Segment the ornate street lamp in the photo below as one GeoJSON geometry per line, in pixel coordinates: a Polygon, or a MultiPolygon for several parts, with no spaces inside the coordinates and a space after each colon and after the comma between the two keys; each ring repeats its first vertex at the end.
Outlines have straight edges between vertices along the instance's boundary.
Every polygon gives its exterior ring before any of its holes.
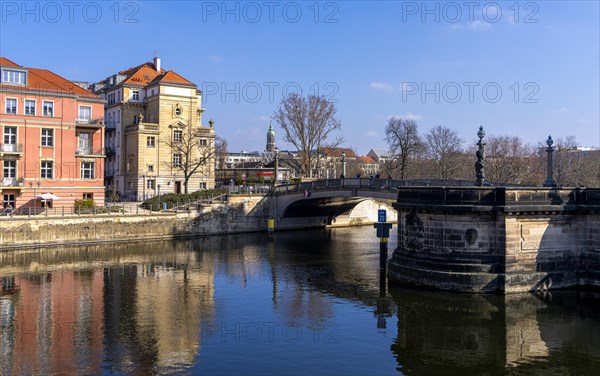
{"type": "Polygon", "coordinates": [[[547,156],[547,178],[543,185],[543,186],[548,187],[557,187],[557,182],[553,178],[553,154],[554,150],[553,146],[553,141],[550,135],[549,135],[546,143],[548,147],[546,148],[547,156]]]}
{"type": "Polygon", "coordinates": [[[342,164],[341,168],[342,170],[341,175],[341,179],[344,179],[346,176],[346,153],[344,152],[342,153],[341,164],[342,164]]]}
{"type": "Polygon", "coordinates": [[[36,211],[37,206],[36,203],[37,198],[35,197],[37,196],[36,193],[38,188],[39,190],[41,183],[38,181],[36,185],[38,186],[36,188],[32,182],[29,183],[31,189],[32,187],[34,191],[33,199],[34,205],[34,215],[37,214],[36,211]]]}
{"type": "Polygon", "coordinates": [[[275,146],[274,153],[274,172],[273,183],[274,187],[277,183],[278,175],[278,150],[277,146],[275,146]]]}
{"type": "Polygon", "coordinates": [[[157,184],[158,192],[158,201],[159,211],[161,208],[161,200],[160,191],[161,185],[159,184],[157,184]]]}

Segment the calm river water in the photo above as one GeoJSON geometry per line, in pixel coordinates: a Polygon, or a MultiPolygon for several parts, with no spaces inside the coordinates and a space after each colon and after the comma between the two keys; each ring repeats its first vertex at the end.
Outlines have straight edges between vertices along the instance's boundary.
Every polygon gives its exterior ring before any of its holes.
{"type": "MultiPolygon", "coordinates": [[[[0,253],[0,276],[3,284],[0,299],[0,371],[1,375],[36,374],[245,374],[268,375],[296,374],[309,375],[331,374],[350,375],[384,374],[437,375],[566,374],[575,375],[598,374],[600,367],[600,294],[577,292],[554,292],[543,295],[479,296],[423,291],[382,284],[378,267],[378,245],[371,227],[279,233],[275,241],[267,242],[265,233],[203,239],[0,253]]],[[[392,237],[390,249],[397,243],[392,237]]]]}

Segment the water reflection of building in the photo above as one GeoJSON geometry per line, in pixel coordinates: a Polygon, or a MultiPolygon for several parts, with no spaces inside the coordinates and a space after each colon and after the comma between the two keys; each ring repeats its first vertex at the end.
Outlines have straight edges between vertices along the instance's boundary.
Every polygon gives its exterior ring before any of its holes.
{"type": "Polygon", "coordinates": [[[102,273],[87,272],[75,273],[66,273],[41,273],[24,276],[11,277],[18,292],[10,295],[3,295],[0,301],[1,306],[2,336],[1,340],[3,351],[2,370],[8,370],[14,374],[47,374],[59,370],[66,373],[99,373],[103,355],[102,334],[102,273]]]}
{"type": "Polygon", "coordinates": [[[128,373],[155,373],[164,370],[182,370],[191,366],[200,349],[201,320],[213,320],[214,286],[211,260],[202,260],[203,254],[192,252],[183,245],[174,243],[167,251],[162,244],[155,249],[151,246],[99,247],[73,248],[69,250],[47,250],[42,254],[3,255],[3,259],[12,258],[13,264],[0,264],[3,285],[0,298],[1,346],[1,374],[45,374],[59,372],[69,374],[88,374],[101,373],[103,361],[115,367],[114,371],[128,373]],[[20,271],[16,275],[4,277],[8,271],[20,271]],[[35,268],[36,274],[26,273],[30,268],[35,268]]]}
{"type": "Polygon", "coordinates": [[[578,292],[555,293],[553,301],[541,299],[533,295],[504,296],[470,295],[420,291],[393,286],[390,291],[398,308],[398,335],[391,349],[401,371],[406,374],[503,374],[513,369],[522,372],[542,373],[552,369],[557,374],[592,374],[600,364],[600,351],[592,338],[600,337],[600,322],[596,316],[582,314],[582,308],[573,301],[564,300],[561,296],[576,300],[586,300],[588,304],[593,304],[588,313],[598,308],[598,297],[585,299],[578,292]],[[577,365],[571,361],[575,355],[587,361],[577,365]]]}

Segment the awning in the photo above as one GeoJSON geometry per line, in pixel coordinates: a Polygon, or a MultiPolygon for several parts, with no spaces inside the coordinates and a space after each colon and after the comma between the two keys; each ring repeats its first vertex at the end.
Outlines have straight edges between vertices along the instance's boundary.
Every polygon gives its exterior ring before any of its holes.
{"type": "Polygon", "coordinates": [[[38,196],[37,194],[36,199],[41,199],[45,201],[54,200],[61,200],[61,198],[50,193],[44,193],[39,195],[38,196]]]}

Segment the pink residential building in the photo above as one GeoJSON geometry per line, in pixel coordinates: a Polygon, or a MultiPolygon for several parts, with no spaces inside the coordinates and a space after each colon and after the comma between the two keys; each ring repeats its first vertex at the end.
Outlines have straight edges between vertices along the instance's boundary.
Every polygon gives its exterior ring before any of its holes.
{"type": "Polygon", "coordinates": [[[103,179],[104,173],[104,99],[45,69],[23,67],[0,56],[0,165],[2,169],[0,184],[2,206],[16,209],[39,208],[43,206],[72,208],[76,199],[92,198],[97,205],[104,205],[105,196],[103,179]],[[39,198],[43,194],[51,194],[58,198],[52,199],[39,198]]]}

